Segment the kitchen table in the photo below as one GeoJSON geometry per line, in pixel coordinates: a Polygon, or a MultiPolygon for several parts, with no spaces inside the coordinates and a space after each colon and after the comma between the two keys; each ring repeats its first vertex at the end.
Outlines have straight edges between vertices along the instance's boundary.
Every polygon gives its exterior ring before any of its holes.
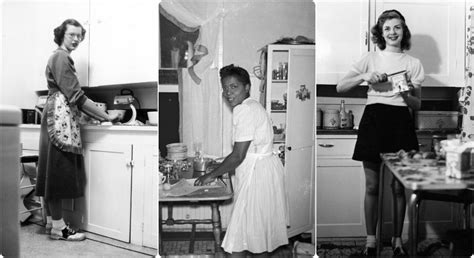
{"type": "MultiPolygon", "coordinates": [[[[381,155],[382,160],[379,179],[378,213],[377,232],[377,253],[380,254],[381,244],[383,213],[383,192],[384,170],[390,171],[397,180],[402,183],[405,188],[411,190],[412,192],[408,205],[409,223],[409,230],[408,239],[410,256],[415,256],[417,247],[417,238],[418,206],[420,198],[424,198],[424,195],[430,195],[432,191],[464,190],[466,195],[461,197],[457,196],[440,194],[435,193],[433,198],[437,197],[444,201],[460,202],[466,205],[472,202],[472,190],[474,190],[474,178],[464,179],[458,179],[447,177],[445,175],[446,166],[444,161],[440,161],[429,163],[403,162],[397,153],[386,153],[381,155]]],[[[471,211],[465,207],[466,217],[466,221],[469,221],[470,215],[468,211],[471,211]]]]}
{"type": "MultiPolygon", "coordinates": [[[[233,187],[230,179],[225,174],[222,179],[216,181],[223,187],[199,187],[202,188],[185,196],[170,196],[169,194],[171,190],[165,190],[162,183],[159,187],[159,200],[160,204],[167,205],[168,209],[168,216],[166,220],[162,220],[162,205],[159,206],[159,246],[161,256],[162,254],[162,238],[161,236],[163,224],[169,225],[180,224],[191,224],[192,227],[189,253],[193,253],[195,226],[197,224],[212,224],[215,243],[215,254],[223,256],[223,251],[221,247],[221,219],[219,209],[219,204],[225,201],[233,198],[233,187]],[[173,204],[186,202],[195,203],[202,205],[211,205],[212,213],[211,219],[173,219],[173,212],[172,210],[173,204]]],[[[196,172],[191,169],[190,170],[178,172],[180,178],[189,179],[199,177],[203,172],[196,172]]]]}

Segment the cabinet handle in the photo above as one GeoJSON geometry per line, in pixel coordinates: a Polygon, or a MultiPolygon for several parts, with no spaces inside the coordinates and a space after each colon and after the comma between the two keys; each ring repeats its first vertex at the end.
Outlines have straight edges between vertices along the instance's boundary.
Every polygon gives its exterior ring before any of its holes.
{"type": "Polygon", "coordinates": [[[366,30],[365,35],[365,45],[368,45],[368,33],[366,30]]]}
{"type": "Polygon", "coordinates": [[[334,147],[334,144],[318,144],[319,146],[325,148],[329,148],[334,147]]]}
{"type": "Polygon", "coordinates": [[[292,147],[290,146],[286,148],[288,149],[286,150],[291,151],[292,149],[292,147]]]}
{"type": "Polygon", "coordinates": [[[128,164],[125,164],[129,167],[134,167],[134,161],[132,160],[126,163],[128,164]]]}

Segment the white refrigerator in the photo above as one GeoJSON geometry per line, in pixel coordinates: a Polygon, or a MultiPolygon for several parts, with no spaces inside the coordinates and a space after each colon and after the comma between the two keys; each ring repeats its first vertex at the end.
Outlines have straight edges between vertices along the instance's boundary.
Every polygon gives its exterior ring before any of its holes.
{"type": "Polygon", "coordinates": [[[0,104],[0,256],[9,257],[19,257],[19,210],[18,205],[19,193],[20,163],[19,165],[20,153],[20,144],[19,125],[21,122],[21,110],[14,106],[0,104]]]}

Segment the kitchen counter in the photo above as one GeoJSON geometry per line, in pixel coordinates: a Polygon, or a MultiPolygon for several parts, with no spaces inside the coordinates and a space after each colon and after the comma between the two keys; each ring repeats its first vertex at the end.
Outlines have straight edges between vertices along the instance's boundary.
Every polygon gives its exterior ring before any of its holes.
{"type": "MultiPolygon", "coordinates": [[[[84,125],[86,126],[81,126],[81,129],[88,130],[98,130],[119,131],[148,131],[150,132],[159,130],[157,126],[146,125],[142,126],[137,126],[115,125],[84,125]]],[[[38,124],[22,124],[21,123],[20,128],[31,129],[40,129],[40,125],[38,124]]]]}
{"type": "MultiPolygon", "coordinates": [[[[317,129],[317,135],[357,135],[358,130],[356,129],[317,129]]],[[[421,129],[423,130],[416,130],[417,135],[430,135],[439,134],[443,135],[452,134],[459,134],[461,130],[457,129],[436,130],[421,129]]]]}

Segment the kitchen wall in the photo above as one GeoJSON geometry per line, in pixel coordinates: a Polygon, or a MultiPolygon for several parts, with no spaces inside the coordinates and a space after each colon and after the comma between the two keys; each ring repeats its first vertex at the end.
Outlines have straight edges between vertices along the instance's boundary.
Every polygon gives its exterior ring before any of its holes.
{"type": "Polygon", "coordinates": [[[233,63],[242,67],[251,72],[254,66],[258,65],[260,54],[258,50],[266,45],[274,42],[283,37],[295,37],[299,35],[305,36],[314,40],[315,36],[315,7],[313,1],[309,0],[270,0],[242,1],[224,0],[224,7],[227,13],[224,19],[224,65],[233,63]]]}
{"type": "MultiPolygon", "coordinates": [[[[224,0],[224,8],[226,12],[224,19],[223,46],[223,65],[233,64],[244,68],[250,73],[252,86],[251,91],[251,97],[258,100],[259,98],[259,86],[261,81],[253,74],[253,68],[259,64],[260,56],[259,49],[284,37],[289,37],[294,38],[300,35],[315,40],[315,6],[312,0],[268,0],[242,1],[224,0]]],[[[225,105],[223,114],[224,120],[224,154],[229,153],[231,149],[231,110],[225,105]]]]}

